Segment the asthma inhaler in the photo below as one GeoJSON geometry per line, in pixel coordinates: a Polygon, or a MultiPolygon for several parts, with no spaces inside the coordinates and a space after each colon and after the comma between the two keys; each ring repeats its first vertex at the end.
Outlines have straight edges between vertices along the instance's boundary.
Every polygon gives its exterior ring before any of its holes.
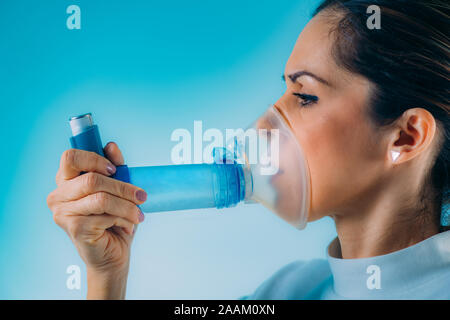
{"type": "MultiPolygon", "coordinates": [[[[234,137],[225,148],[214,148],[214,164],[190,164],[158,166],[130,167],[125,165],[116,167],[116,172],[112,177],[121,181],[133,184],[145,190],[149,196],[147,201],[139,207],[145,213],[204,208],[226,208],[235,206],[238,202],[253,203],[261,203],[284,220],[299,229],[304,229],[309,212],[311,191],[309,168],[301,147],[287,122],[276,107],[271,107],[240,136],[234,137]],[[254,153],[246,142],[248,129],[256,134],[257,139],[261,132],[266,133],[270,130],[270,135],[278,139],[262,140],[263,150],[270,150],[264,157],[263,161],[250,161],[254,153]]],[[[72,134],[70,141],[73,148],[95,152],[104,157],[98,126],[93,123],[92,115],[88,113],[70,119],[72,134]]]]}

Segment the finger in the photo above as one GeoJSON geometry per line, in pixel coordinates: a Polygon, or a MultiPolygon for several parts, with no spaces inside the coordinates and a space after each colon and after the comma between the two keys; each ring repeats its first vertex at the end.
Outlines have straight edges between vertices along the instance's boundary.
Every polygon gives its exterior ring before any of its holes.
{"type": "Polygon", "coordinates": [[[75,201],[67,202],[62,202],[54,208],[55,213],[69,216],[80,215],[100,215],[106,213],[115,216],[123,218],[134,224],[137,224],[143,221],[143,215],[141,211],[134,203],[104,192],[98,192],[75,201]]]}
{"type": "Polygon", "coordinates": [[[124,165],[124,159],[122,154],[120,150],[115,142],[110,142],[105,146],[104,151],[105,155],[114,165],[118,166],[120,165],[124,165]]]}
{"type": "Polygon", "coordinates": [[[65,219],[64,228],[71,237],[72,239],[83,240],[92,244],[104,234],[105,230],[115,226],[123,228],[127,234],[132,235],[133,233],[134,224],[125,219],[107,214],[101,214],[103,215],[81,216],[73,217],[65,219]]]}
{"type": "Polygon", "coordinates": [[[147,200],[147,193],[142,189],[134,185],[127,183],[93,172],[89,172],[87,173],[67,181],[59,185],[53,200],[54,202],[61,201],[71,201],[80,199],[94,193],[101,192],[106,192],[110,194],[130,201],[136,204],[141,204],[147,200]]]}
{"type": "Polygon", "coordinates": [[[127,234],[131,235],[133,234],[134,224],[125,219],[118,217],[113,216],[106,214],[98,216],[93,216],[93,220],[88,227],[90,227],[93,232],[100,232],[113,227],[119,227],[124,229],[127,234]]]}
{"type": "Polygon", "coordinates": [[[56,179],[58,184],[64,180],[68,180],[73,178],[77,176],[82,172],[97,172],[108,176],[115,173],[116,169],[114,165],[107,159],[93,152],[75,149],[69,149],[64,152],[61,158],[60,163],[60,167],[58,171],[56,179]]]}

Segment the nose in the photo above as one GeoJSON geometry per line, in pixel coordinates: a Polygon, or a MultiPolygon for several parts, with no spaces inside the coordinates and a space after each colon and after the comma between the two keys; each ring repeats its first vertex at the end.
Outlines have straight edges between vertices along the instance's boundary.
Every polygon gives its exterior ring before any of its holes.
{"type": "Polygon", "coordinates": [[[293,130],[293,127],[288,115],[288,110],[286,106],[286,102],[287,94],[289,94],[287,89],[285,94],[281,97],[280,98],[273,106],[284,120],[291,130],[293,130]]]}

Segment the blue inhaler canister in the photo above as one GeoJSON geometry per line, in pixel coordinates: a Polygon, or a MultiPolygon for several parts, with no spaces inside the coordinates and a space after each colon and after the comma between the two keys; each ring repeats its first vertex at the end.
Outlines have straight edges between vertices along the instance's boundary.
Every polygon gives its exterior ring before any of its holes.
{"type": "MultiPolygon", "coordinates": [[[[69,122],[71,129],[72,133],[72,137],[70,137],[70,143],[72,148],[77,149],[94,152],[104,157],[103,149],[103,145],[100,136],[98,126],[94,124],[91,112],[77,116],[69,118],[69,122]]],[[[125,164],[121,166],[116,166],[116,173],[112,177],[119,180],[126,182],[130,182],[128,168],[125,164]]]]}
{"type": "Polygon", "coordinates": [[[79,116],[73,117],[69,119],[69,123],[72,131],[72,137],[70,138],[71,148],[94,152],[102,156],[104,156],[101,139],[99,133],[98,126],[93,124],[93,121],[91,113],[87,113],[79,116]]]}

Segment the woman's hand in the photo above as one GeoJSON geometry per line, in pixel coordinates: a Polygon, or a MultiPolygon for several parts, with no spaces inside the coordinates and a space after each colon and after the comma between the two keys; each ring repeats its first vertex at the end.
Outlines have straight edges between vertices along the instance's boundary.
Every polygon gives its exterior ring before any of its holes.
{"type": "Polygon", "coordinates": [[[143,221],[144,217],[137,205],[143,203],[147,196],[145,191],[133,185],[107,177],[115,172],[115,165],[122,165],[124,161],[120,151],[115,143],[109,143],[104,150],[107,159],[94,153],[81,150],[71,149],[64,152],[61,158],[60,167],[56,176],[57,188],[48,195],[47,202],[53,213],[54,221],[67,232],[77,249],[87,268],[88,286],[88,298],[124,298],[129,264],[130,248],[136,226],[135,225],[143,221]]]}

